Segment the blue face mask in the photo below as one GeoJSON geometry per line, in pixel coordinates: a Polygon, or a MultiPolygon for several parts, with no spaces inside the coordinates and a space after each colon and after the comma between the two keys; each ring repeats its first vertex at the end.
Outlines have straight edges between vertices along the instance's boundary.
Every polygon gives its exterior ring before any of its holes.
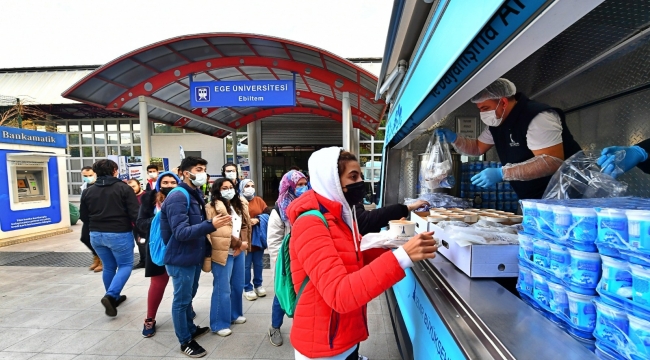
{"type": "Polygon", "coordinates": [[[298,198],[299,197],[303,194],[308,190],[307,186],[300,186],[302,187],[297,187],[295,191],[295,194],[298,198]]]}

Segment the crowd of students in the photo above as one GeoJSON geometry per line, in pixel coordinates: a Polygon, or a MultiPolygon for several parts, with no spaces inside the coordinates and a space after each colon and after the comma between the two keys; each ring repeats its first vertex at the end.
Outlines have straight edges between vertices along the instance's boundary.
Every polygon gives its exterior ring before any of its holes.
{"type": "MultiPolygon", "coordinates": [[[[206,352],[195,339],[209,332],[223,337],[232,334],[231,324],[244,324],[243,299],[251,301],[268,294],[262,283],[263,253],[268,248],[272,271],[285,236],[291,232],[291,275],[294,287],[305,286],[296,304],[291,340],[297,359],[363,359],[358,353],[358,344],[369,337],[366,310],[367,303],[403,278],[404,270],[420,260],[434,258],[436,249],[431,233],[419,234],[394,251],[380,249],[359,251],[361,238],[365,233],[377,231],[391,220],[406,217],[410,211],[423,204],[395,205],[367,212],[361,203],[366,193],[359,163],[354,155],[337,147],[316,151],[309,160],[310,181],[300,170],[291,170],[280,179],[278,200],[272,210],[256,193],[254,182],[248,179],[241,180],[236,166],[230,162],[221,168],[222,176],[209,185],[206,160],[187,156],[175,171],[159,173],[155,165],[148,166],[145,190],[138,181],[123,182],[117,178],[118,165],[110,160],[101,160],[81,171],[85,185],[81,199],[82,240],[96,256],[92,269],[101,271],[106,293],[101,300],[107,316],[117,316],[119,305],[127,299],[122,291],[134,267],[134,246],[138,246],[140,259],[136,267],[145,267],[144,276],[151,278],[142,335],[148,338],[156,334],[156,315],[170,278],[173,286],[172,321],[181,352],[190,357],[204,357],[206,352]],[[192,303],[198,289],[201,270],[212,273],[213,279],[209,326],[202,327],[194,322],[195,314],[192,303]],[[163,267],[153,263],[147,242],[152,231],[152,224],[159,224],[159,232],[166,245],[163,267]],[[327,223],[315,217],[297,217],[310,210],[320,211],[327,223]]],[[[274,296],[268,340],[275,346],[283,345],[281,329],[285,312],[274,296]]]]}

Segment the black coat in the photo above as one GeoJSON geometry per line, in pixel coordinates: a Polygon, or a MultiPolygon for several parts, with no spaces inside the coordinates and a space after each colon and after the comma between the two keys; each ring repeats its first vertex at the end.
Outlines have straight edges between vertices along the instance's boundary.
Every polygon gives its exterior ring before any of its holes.
{"type": "Polygon", "coordinates": [[[355,205],[355,209],[359,231],[362,236],[366,234],[379,232],[382,228],[388,226],[388,222],[392,220],[398,220],[409,216],[408,206],[400,204],[390,205],[385,207],[367,211],[362,204],[355,205]]]}
{"type": "Polygon", "coordinates": [[[89,231],[114,233],[131,232],[138,216],[139,204],[135,194],[130,186],[117,178],[110,176],[100,176],[96,181],[94,186],[87,188],[82,195],[80,207],[80,219],[85,223],[89,223],[89,231]]]}
{"type": "MultiPolygon", "coordinates": [[[[142,238],[148,239],[152,221],[155,215],[156,203],[155,205],[157,191],[153,190],[142,195],[140,209],[136,223],[137,229],[142,238]]],[[[145,260],[145,277],[151,277],[160,275],[165,273],[166,271],[165,267],[156,265],[151,258],[149,250],[149,243],[148,240],[145,244],[145,251],[146,255],[145,260]]]]}

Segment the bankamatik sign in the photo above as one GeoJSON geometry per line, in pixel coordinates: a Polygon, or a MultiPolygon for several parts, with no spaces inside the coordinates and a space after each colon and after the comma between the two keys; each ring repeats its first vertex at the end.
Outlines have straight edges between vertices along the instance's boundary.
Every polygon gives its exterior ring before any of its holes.
{"type": "Polygon", "coordinates": [[[224,81],[190,82],[190,94],[191,106],[196,108],[207,107],[248,107],[252,106],[261,107],[288,106],[295,106],[296,102],[296,96],[294,80],[252,80],[248,81],[224,81]]]}

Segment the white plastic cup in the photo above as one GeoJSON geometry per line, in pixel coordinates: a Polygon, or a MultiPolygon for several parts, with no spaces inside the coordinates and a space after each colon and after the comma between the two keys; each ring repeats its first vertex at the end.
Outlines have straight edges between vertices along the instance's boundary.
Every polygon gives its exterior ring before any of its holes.
{"type": "Polygon", "coordinates": [[[597,214],[594,208],[576,208],[572,207],[568,209],[571,211],[573,231],[571,235],[576,241],[593,243],[597,239],[598,235],[597,214]]]}
{"type": "Polygon", "coordinates": [[[571,262],[569,270],[571,283],[587,288],[595,288],[600,279],[602,270],[600,253],[596,253],[580,251],[569,248],[568,250],[571,257],[571,262]]]}
{"type": "Polygon", "coordinates": [[[553,227],[553,231],[556,236],[560,238],[568,238],[567,235],[572,223],[572,217],[571,213],[567,207],[560,205],[553,205],[551,206],[553,213],[554,220],[553,227]]]}
{"type": "Polygon", "coordinates": [[[650,268],[639,265],[634,264],[630,264],[630,268],[632,275],[632,285],[633,293],[632,295],[633,301],[646,306],[650,306],[650,268]]]}
{"type": "Polygon", "coordinates": [[[629,264],[625,261],[612,257],[606,256],[601,254],[602,264],[602,270],[601,287],[604,291],[622,296],[627,298],[631,297],[632,291],[632,277],[629,264]]]}
{"type": "Polygon", "coordinates": [[[389,231],[393,236],[398,237],[411,237],[415,235],[415,222],[406,220],[395,220],[393,221],[389,221],[389,231]]]}
{"type": "Polygon", "coordinates": [[[570,291],[566,291],[568,299],[569,305],[570,319],[572,324],[579,329],[587,332],[591,332],[595,329],[596,321],[596,310],[592,301],[596,296],[585,295],[576,293],[570,291]]]}
{"type": "Polygon", "coordinates": [[[625,212],[628,223],[629,246],[632,248],[644,251],[650,251],[650,211],[646,210],[628,210],[625,212]]]}
{"type": "Polygon", "coordinates": [[[650,321],[640,318],[631,314],[628,314],[629,325],[628,334],[632,342],[636,347],[638,352],[648,354],[650,354],[650,333],[650,321]]]}

